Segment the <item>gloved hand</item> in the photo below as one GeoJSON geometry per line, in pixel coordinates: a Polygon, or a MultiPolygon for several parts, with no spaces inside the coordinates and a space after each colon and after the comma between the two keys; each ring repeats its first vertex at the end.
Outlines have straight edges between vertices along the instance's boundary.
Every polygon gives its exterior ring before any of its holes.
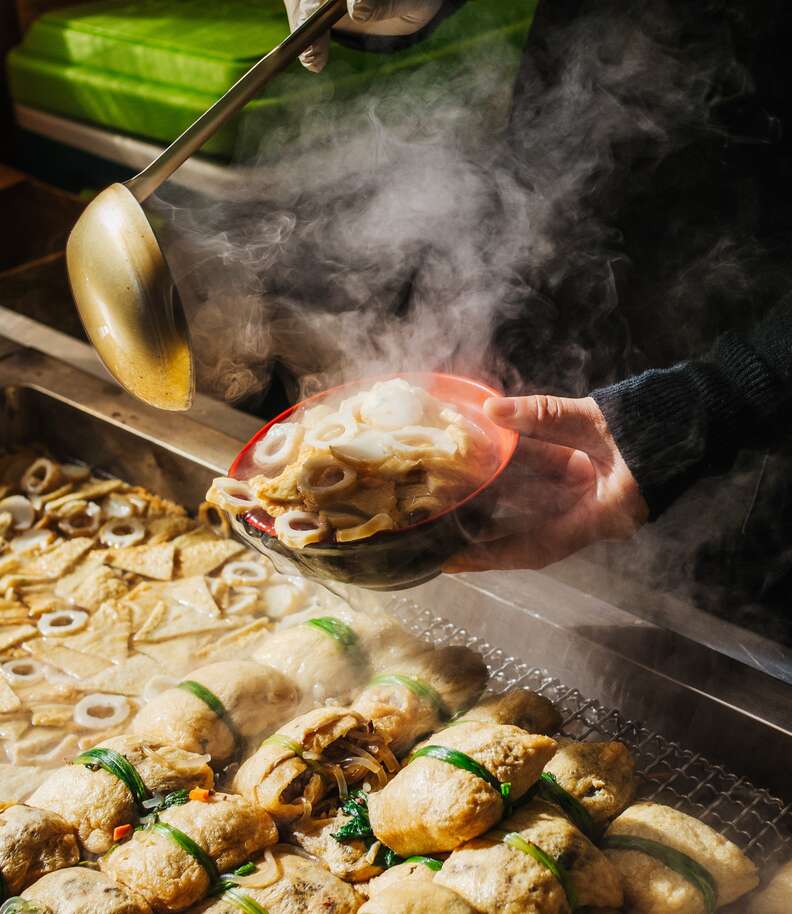
{"type": "MultiPolygon", "coordinates": [[[[442,0],[348,0],[348,14],[335,27],[351,33],[385,36],[401,36],[413,34],[431,21],[442,6],[442,0]]],[[[295,29],[321,5],[321,0],[284,0],[291,29],[295,29]]],[[[306,50],[300,58],[305,67],[314,72],[320,72],[327,62],[329,51],[329,36],[324,36],[320,41],[306,50]]]]}
{"type": "Polygon", "coordinates": [[[627,540],[648,519],[649,509],[630,470],[621,455],[599,407],[592,398],[572,399],[548,396],[492,398],[484,405],[487,416],[498,424],[521,432],[522,437],[516,454],[500,482],[508,518],[495,522],[478,542],[450,560],[443,570],[450,573],[496,569],[537,569],[553,563],[598,540],[627,540]]]}

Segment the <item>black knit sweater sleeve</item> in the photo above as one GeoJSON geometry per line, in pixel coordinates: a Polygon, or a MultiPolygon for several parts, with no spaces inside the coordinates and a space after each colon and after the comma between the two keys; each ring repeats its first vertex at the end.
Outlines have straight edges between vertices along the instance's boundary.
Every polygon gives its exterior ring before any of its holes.
{"type": "Polygon", "coordinates": [[[681,363],[665,370],[652,370],[593,393],[620,450],[637,481],[654,519],[697,478],[726,471],[741,448],[770,446],[792,435],[792,297],[772,313],[749,338],[728,333],[721,337],[704,359],[681,363]]]}

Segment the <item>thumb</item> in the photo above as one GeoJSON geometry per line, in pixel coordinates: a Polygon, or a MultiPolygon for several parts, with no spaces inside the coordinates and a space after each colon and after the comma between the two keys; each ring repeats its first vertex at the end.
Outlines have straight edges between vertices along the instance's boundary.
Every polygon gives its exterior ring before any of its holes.
{"type": "Polygon", "coordinates": [[[566,398],[549,395],[507,398],[492,397],[485,404],[485,413],[496,424],[513,429],[528,437],[575,449],[579,449],[594,454],[604,449],[609,435],[606,421],[593,398],[566,398]]]}
{"type": "Polygon", "coordinates": [[[441,4],[438,0],[348,0],[348,8],[350,17],[354,20],[360,22],[377,22],[391,19],[402,18],[419,27],[426,24],[433,19],[441,4]]]}

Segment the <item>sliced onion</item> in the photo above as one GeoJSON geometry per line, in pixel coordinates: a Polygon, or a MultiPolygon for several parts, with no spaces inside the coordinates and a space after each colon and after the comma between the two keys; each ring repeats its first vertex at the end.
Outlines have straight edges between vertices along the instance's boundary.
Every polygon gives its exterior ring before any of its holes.
{"type": "Polygon", "coordinates": [[[271,849],[267,849],[264,854],[262,864],[258,864],[255,871],[246,876],[231,876],[226,878],[241,888],[256,889],[265,889],[279,881],[282,877],[282,869],[280,864],[273,854],[271,849]]]}
{"type": "Polygon", "coordinates": [[[397,378],[376,384],[368,393],[361,407],[361,415],[364,421],[376,427],[388,430],[394,430],[418,425],[423,417],[425,400],[426,395],[421,389],[413,386],[403,379],[397,378]]]}
{"type": "Polygon", "coordinates": [[[126,496],[113,491],[104,498],[102,505],[102,510],[105,518],[128,518],[138,513],[138,507],[126,496]]]}
{"type": "Polygon", "coordinates": [[[99,532],[100,541],[107,546],[115,548],[125,548],[140,543],[145,537],[145,528],[140,519],[133,517],[117,517],[106,522],[101,528],[99,532]]]}
{"type": "Polygon", "coordinates": [[[354,437],[358,427],[354,419],[336,412],[322,420],[306,432],[305,437],[306,443],[318,449],[328,449],[349,442],[354,437]]]}
{"type": "Polygon", "coordinates": [[[90,470],[88,466],[77,464],[66,463],[61,465],[60,468],[62,475],[72,482],[79,482],[88,479],[90,475],[90,470]]]}
{"type": "Polygon", "coordinates": [[[350,490],[357,483],[357,474],[354,470],[328,455],[328,456],[311,460],[306,463],[300,475],[298,486],[301,493],[306,496],[311,496],[318,501],[338,496],[350,490]]]}
{"type": "Polygon", "coordinates": [[[295,458],[303,436],[303,429],[295,423],[279,423],[272,427],[263,439],[258,442],[253,449],[252,456],[253,463],[266,474],[274,475],[295,458]]]}
{"type": "Polygon", "coordinates": [[[92,693],[81,699],[74,708],[73,717],[74,722],[80,727],[95,730],[108,730],[120,725],[128,718],[131,708],[127,698],[120,695],[92,693]]]}
{"type": "Polygon", "coordinates": [[[344,802],[348,797],[348,786],[346,778],[340,765],[331,763],[326,763],[325,766],[333,775],[336,781],[340,799],[344,802]]]}
{"type": "Polygon", "coordinates": [[[243,585],[254,586],[265,583],[269,576],[269,570],[260,562],[249,560],[241,560],[228,563],[222,570],[221,575],[224,581],[233,586],[243,585]]]}
{"type": "Polygon", "coordinates": [[[23,658],[20,658],[4,662],[0,667],[6,679],[13,684],[26,685],[35,683],[41,680],[44,676],[44,668],[42,664],[35,660],[23,658]]]}
{"type": "Polygon", "coordinates": [[[255,495],[250,487],[246,482],[226,477],[215,478],[206,497],[207,501],[228,512],[235,515],[243,514],[258,506],[255,495]]]}
{"type": "Polygon", "coordinates": [[[376,515],[364,523],[358,526],[336,531],[336,540],[343,543],[356,541],[368,538],[380,532],[395,529],[395,521],[387,514],[381,513],[376,515]]]}
{"type": "Polygon", "coordinates": [[[10,546],[11,550],[16,553],[23,553],[45,548],[51,544],[55,538],[54,532],[47,529],[32,529],[23,532],[10,541],[10,546]]]}
{"type": "Polygon", "coordinates": [[[37,625],[39,632],[46,637],[61,637],[78,632],[85,628],[89,617],[85,611],[76,609],[64,609],[45,613],[39,619],[37,625]]]}
{"type": "Polygon", "coordinates": [[[427,426],[411,426],[402,428],[391,433],[395,451],[400,455],[416,457],[425,456],[451,456],[457,451],[457,444],[448,433],[444,430],[427,426]]]}
{"type": "Polygon", "coordinates": [[[59,529],[68,536],[90,536],[98,531],[101,512],[99,505],[93,502],[86,502],[79,499],[66,504],[61,512],[58,524],[59,529]]]}
{"type": "Polygon", "coordinates": [[[33,525],[35,518],[35,511],[33,505],[29,499],[20,495],[13,495],[0,500],[0,513],[7,512],[11,514],[13,528],[17,530],[27,530],[33,525]]]}
{"type": "Polygon", "coordinates": [[[52,459],[42,457],[33,462],[24,473],[21,480],[21,487],[30,495],[41,495],[57,487],[63,477],[60,467],[52,459]]]}
{"type": "Polygon", "coordinates": [[[178,685],[179,679],[165,675],[158,674],[150,678],[144,687],[142,695],[144,702],[148,703],[165,691],[178,685]]]}
{"type": "Polygon", "coordinates": [[[303,511],[289,511],[276,518],[274,528],[276,535],[280,541],[291,548],[300,549],[308,545],[319,542],[327,535],[328,527],[319,515],[303,511]]]}
{"type": "Polygon", "coordinates": [[[196,776],[200,774],[204,766],[211,762],[211,755],[205,754],[199,755],[176,748],[171,748],[168,756],[147,743],[142,743],[141,748],[143,753],[146,757],[155,761],[164,769],[168,769],[184,776],[196,776]]]}

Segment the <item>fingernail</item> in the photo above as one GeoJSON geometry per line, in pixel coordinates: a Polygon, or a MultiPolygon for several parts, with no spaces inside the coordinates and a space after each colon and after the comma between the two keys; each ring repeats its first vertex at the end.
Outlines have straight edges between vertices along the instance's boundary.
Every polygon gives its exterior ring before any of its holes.
{"type": "Polygon", "coordinates": [[[508,418],[515,416],[516,406],[514,399],[503,398],[498,399],[492,398],[487,401],[486,408],[488,413],[495,418],[508,418]]]}
{"type": "Polygon", "coordinates": [[[364,2],[358,2],[353,4],[351,12],[351,18],[357,21],[364,22],[370,20],[373,14],[373,7],[370,3],[364,2]]]}

